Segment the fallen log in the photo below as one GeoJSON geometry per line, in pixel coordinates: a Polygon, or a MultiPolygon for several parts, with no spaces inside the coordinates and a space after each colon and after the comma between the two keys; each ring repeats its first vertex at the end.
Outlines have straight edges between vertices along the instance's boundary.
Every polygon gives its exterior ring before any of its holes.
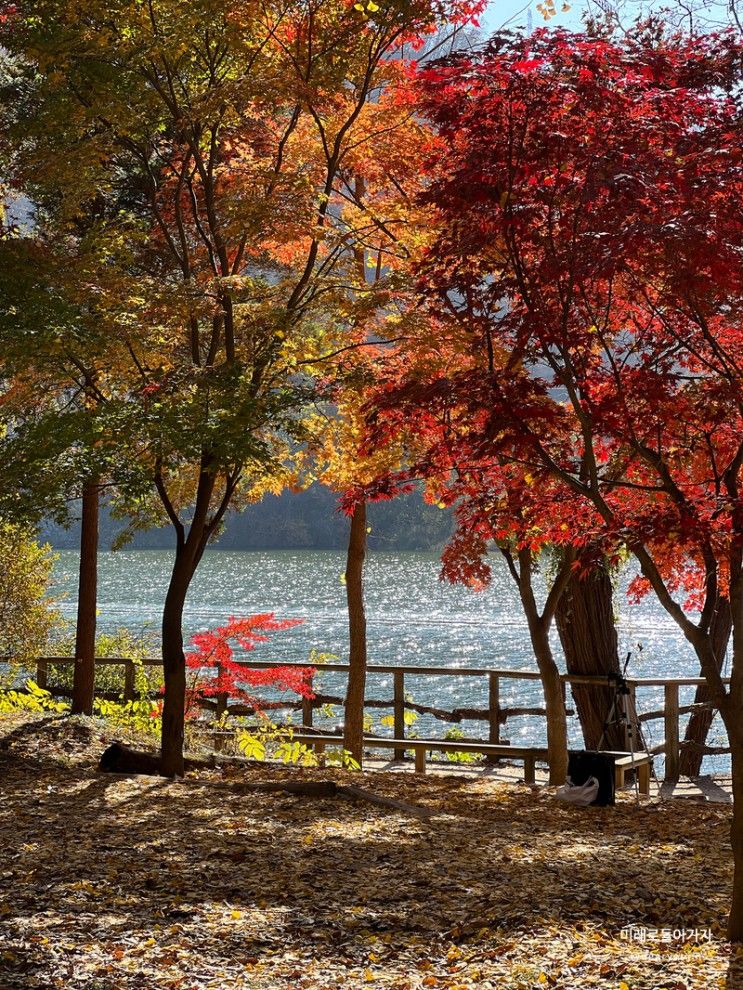
{"type": "MultiPolygon", "coordinates": [[[[427,821],[437,813],[432,810],[376,794],[356,786],[340,785],[331,780],[316,781],[252,782],[248,781],[220,782],[198,782],[199,786],[218,786],[240,791],[259,793],[284,793],[316,798],[341,797],[364,801],[379,806],[403,812],[427,821]]],[[[160,755],[134,750],[116,741],[103,752],[99,764],[98,771],[109,773],[160,775],[160,755]]],[[[186,759],[185,769],[213,769],[224,761],[186,759]]]]}
{"type": "MultiPolygon", "coordinates": [[[[115,741],[104,752],[99,760],[98,771],[103,772],[130,774],[160,775],[160,753],[151,753],[132,749],[124,744],[115,741]]],[[[183,766],[187,770],[214,769],[218,765],[215,758],[201,759],[186,758],[183,766]]]]}
{"type": "Polygon", "coordinates": [[[385,797],[355,786],[342,785],[337,787],[337,792],[342,796],[352,799],[366,801],[375,805],[403,812],[427,821],[431,819],[437,812],[434,810],[385,797]]]}
{"type": "Polygon", "coordinates": [[[151,753],[134,750],[118,742],[114,742],[104,751],[99,762],[98,769],[100,772],[132,774],[160,775],[160,755],[151,753]]]}

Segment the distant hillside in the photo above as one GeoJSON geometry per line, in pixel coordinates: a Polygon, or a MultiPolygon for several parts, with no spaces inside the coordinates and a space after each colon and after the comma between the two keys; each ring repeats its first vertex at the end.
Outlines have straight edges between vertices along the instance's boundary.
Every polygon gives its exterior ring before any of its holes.
{"type": "MultiPolygon", "coordinates": [[[[225,531],[215,545],[224,549],[343,549],[346,543],[349,522],[337,509],[337,496],[321,485],[314,485],[306,491],[296,494],[287,492],[279,496],[268,496],[261,502],[227,518],[225,531]]],[[[379,550],[435,550],[442,547],[451,532],[452,522],[451,513],[426,504],[418,493],[394,500],[370,505],[368,513],[370,527],[369,546],[379,550]]],[[[42,529],[42,537],[58,549],[75,549],[79,542],[79,527],[77,523],[67,530],[48,522],[42,529]]],[[[139,534],[130,546],[145,549],[171,548],[174,544],[172,529],[166,527],[139,534]]],[[[100,547],[108,550],[113,540],[123,527],[104,510],[101,520],[100,547]]]]}

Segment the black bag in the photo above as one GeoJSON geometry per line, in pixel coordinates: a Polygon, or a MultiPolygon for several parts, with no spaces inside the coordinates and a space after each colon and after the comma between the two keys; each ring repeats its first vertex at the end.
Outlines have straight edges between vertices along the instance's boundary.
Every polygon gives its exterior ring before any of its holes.
{"type": "Polygon", "coordinates": [[[596,805],[613,805],[615,801],[615,775],[614,756],[608,753],[596,751],[570,751],[568,755],[568,777],[574,785],[583,785],[589,777],[595,777],[599,783],[599,790],[596,798],[591,804],[596,805]]]}

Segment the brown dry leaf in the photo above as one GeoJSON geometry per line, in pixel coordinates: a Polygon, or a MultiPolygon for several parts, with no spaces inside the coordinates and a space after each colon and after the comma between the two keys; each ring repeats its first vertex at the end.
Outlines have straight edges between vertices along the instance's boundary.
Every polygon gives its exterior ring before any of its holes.
{"type": "Polygon", "coordinates": [[[442,811],[430,824],[365,803],[239,791],[240,780],[331,777],[358,784],[358,778],[339,771],[297,770],[270,765],[221,776],[217,771],[180,781],[97,775],[94,764],[109,741],[105,726],[87,718],[0,721],[0,989],[11,990],[356,990],[367,983],[394,990],[494,990],[498,988],[580,990],[716,989],[741,961],[722,940],[731,876],[729,853],[730,808],[621,802],[615,807],[580,810],[559,804],[550,793],[483,779],[371,774],[363,784],[375,792],[442,811]],[[712,930],[713,940],[627,942],[621,932],[628,923],[650,929],[712,930]]]}

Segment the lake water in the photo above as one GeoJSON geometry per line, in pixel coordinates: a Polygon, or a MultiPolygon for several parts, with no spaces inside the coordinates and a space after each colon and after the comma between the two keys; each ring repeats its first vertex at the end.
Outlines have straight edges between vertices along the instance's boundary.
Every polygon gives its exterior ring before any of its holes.
{"type": "MultiPolygon", "coordinates": [[[[369,662],[423,666],[475,666],[536,670],[526,625],[512,578],[495,558],[493,582],[483,593],[440,583],[438,555],[418,552],[373,552],[368,558],[366,581],[369,662]]],[[[312,648],[347,660],[348,638],[343,577],[345,554],[333,551],[210,551],[206,552],[189,594],[185,616],[186,634],[221,624],[232,615],[241,617],[261,612],[274,612],[278,618],[302,618],[302,625],[276,634],[251,655],[256,659],[306,661],[312,648]]],[[[134,630],[158,629],[172,558],[170,551],[131,550],[101,554],[99,569],[99,627],[108,631],[124,625],[134,630]]],[[[638,605],[629,605],[621,588],[615,596],[622,656],[632,649],[630,676],[699,676],[695,657],[674,623],[650,597],[638,605]]],[[[406,677],[406,689],[416,700],[448,708],[465,705],[487,706],[487,678],[406,677]]],[[[54,594],[62,596],[61,611],[74,621],[78,555],[74,551],[61,551],[54,571],[54,594]]],[[[530,717],[510,718],[503,735],[515,742],[541,743],[544,738],[544,719],[530,717]]],[[[528,682],[501,680],[502,705],[539,704],[538,688],[528,682]]],[[[391,676],[377,675],[370,679],[368,697],[392,698],[391,676]]],[[[662,689],[644,689],[637,694],[639,710],[662,707],[662,689]]],[[[447,725],[422,718],[415,728],[419,735],[442,734],[447,725]]],[[[329,671],[323,675],[322,692],[338,694],[341,683],[329,671]]],[[[650,744],[663,741],[662,722],[649,723],[650,744]]],[[[465,734],[480,735],[486,731],[483,723],[461,723],[465,734]]],[[[724,768],[726,760],[705,758],[705,770],[724,768]]],[[[716,723],[708,743],[718,745],[725,739],[716,723]]],[[[681,704],[691,700],[693,688],[682,692],[681,704]]],[[[554,649],[562,666],[559,639],[554,635],[554,649]]],[[[577,724],[572,729],[575,743],[580,740],[577,724]]]]}

